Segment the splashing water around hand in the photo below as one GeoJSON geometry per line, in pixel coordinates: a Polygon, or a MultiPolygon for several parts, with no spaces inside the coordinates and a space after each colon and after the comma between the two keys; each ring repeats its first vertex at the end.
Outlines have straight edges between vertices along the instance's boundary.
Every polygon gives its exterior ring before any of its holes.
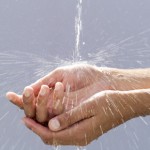
{"type": "MultiPolygon", "coordinates": [[[[1,61],[5,68],[5,66],[13,64],[17,66],[18,65],[22,65],[20,66],[25,67],[36,68],[33,71],[36,77],[40,77],[46,74],[51,70],[63,64],[64,65],[69,65],[73,63],[81,61],[80,48],[81,39],[82,25],[82,5],[83,1],[82,0],[78,0],[77,9],[77,15],[75,18],[75,30],[76,36],[75,45],[75,49],[73,53],[73,60],[64,60],[57,57],[53,58],[52,56],[50,61],[30,53],[26,53],[14,52],[17,54],[2,53],[0,56],[0,63],[1,61]],[[25,59],[28,58],[28,60],[25,59]]],[[[121,41],[116,44],[111,44],[100,50],[98,53],[94,54],[89,54],[89,59],[90,59],[89,63],[94,64],[99,64],[108,65],[112,63],[112,60],[109,58],[115,58],[120,48],[121,49],[125,49],[127,45],[126,42],[130,40],[131,41],[130,43],[132,44],[132,39],[136,37],[133,36],[121,41]]],[[[9,78],[16,77],[17,81],[19,81],[19,83],[21,83],[22,79],[17,77],[22,75],[20,74],[24,74],[24,70],[27,70],[23,68],[22,69],[21,71],[20,69],[16,75],[15,72],[10,73],[8,77],[7,78],[9,81],[9,78]]],[[[143,57],[145,55],[140,51],[144,49],[138,49],[140,50],[136,54],[143,57]]],[[[149,50],[149,46],[148,45],[144,50],[146,54],[149,50]]],[[[0,76],[4,76],[9,73],[9,69],[8,72],[1,73],[0,76]]],[[[86,148],[78,147],[77,146],[77,150],[83,150],[86,148]]],[[[59,146],[53,149],[57,150],[61,149],[61,147],[59,146]]],[[[3,86],[6,86],[6,83],[2,83],[3,86]]],[[[138,62],[137,60],[137,63],[144,63],[142,62],[138,62]]],[[[12,84],[14,87],[18,85],[16,85],[12,84]]],[[[138,35],[141,36],[141,34],[138,35]]],[[[136,41],[139,42],[139,41],[140,40],[136,41]]],[[[125,58],[126,60],[126,55],[125,58]]]]}

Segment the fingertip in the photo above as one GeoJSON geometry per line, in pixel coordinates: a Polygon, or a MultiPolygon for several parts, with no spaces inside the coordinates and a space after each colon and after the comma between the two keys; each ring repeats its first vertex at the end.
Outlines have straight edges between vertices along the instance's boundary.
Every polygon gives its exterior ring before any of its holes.
{"type": "Polygon", "coordinates": [[[49,90],[49,87],[46,85],[42,85],[40,91],[40,95],[43,96],[47,94],[49,90]]]}
{"type": "Polygon", "coordinates": [[[23,91],[24,96],[28,98],[29,97],[31,96],[33,92],[33,88],[29,86],[28,86],[24,88],[24,93],[23,91]]]}
{"type": "Polygon", "coordinates": [[[17,94],[13,92],[7,92],[6,95],[6,97],[10,102],[15,103],[16,101],[16,97],[19,98],[17,94]]]}
{"type": "Polygon", "coordinates": [[[21,109],[23,109],[22,96],[20,95],[15,94],[17,93],[11,92],[7,92],[6,94],[6,98],[12,103],[17,106],[21,109]]]}
{"type": "Polygon", "coordinates": [[[61,82],[57,82],[55,85],[55,90],[59,90],[64,89],[64,87],[62,83],[61,82]]]}
{"type": "Polygon", "coordinates": [[[11,94],[12,96],[12,92],[7,92],[6,94],[6,98],[9,100],[13,99],[12,98],[11,94]]]}
{"type": "Polygon", "coordinates": [[[43,85],[40,87],[49,88],[49,86],[44,84],[45,85],[43,85]]]}

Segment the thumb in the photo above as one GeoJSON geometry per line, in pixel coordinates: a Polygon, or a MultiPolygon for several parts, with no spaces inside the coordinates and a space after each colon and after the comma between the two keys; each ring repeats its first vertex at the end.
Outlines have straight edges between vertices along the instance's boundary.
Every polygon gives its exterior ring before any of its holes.
{"type": "Polygon", "coordinates": [[[70,110],[69,111],[55,117],[50,120],[48,124],[49,129],[53,131],[58,131],[66,128],[84,119],[86,119],[94,116],[95,112],[94,111],[95,107],[93,106],[95,105],[92,101],[88,101],[88,102],[80,104],[80,105],[70,110]]]}

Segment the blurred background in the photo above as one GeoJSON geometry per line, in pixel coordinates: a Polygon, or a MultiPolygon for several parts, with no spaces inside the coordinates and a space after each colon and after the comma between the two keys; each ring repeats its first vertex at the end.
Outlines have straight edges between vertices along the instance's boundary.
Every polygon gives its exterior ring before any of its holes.
{"type": "MultiPolygon", "coordinates": [[[[70,64],[73,59],[73,52],[75,49],[76,42],[75,23],[75,17],[77,17],[78,10],[77,8],[78,0],[5,0],[0,0],[0,150],[31,150],[35,149],[48,150],[54,149],[53,147],[44,145],[40,139],[30,131],[25,128],[21,121],[21,119],[24,115],[22,111],[8,102],[5,97],[5,93],[8,91],[13,91],[21,94],[25,86],[30,84],[60,65],[65,65],[70,64]]],[[[100,66],[104,66],[122,68],[143,68],[150,67],[150,21],[149,17],[150,11],[150,0],[112,0],[83,0],[81,17],[82,23],[82,27],[80,39],[79,48],[82,62],[83,61],[100,66]]],[[[138,118],[131,120],[124,124],[108,132],[86,147],[87,150],[117,150],[149,150],[150,144],[150,116],[142,118],[138,118]]],[[[65,146],[67,147],[61,147],[62,150],[76,150],[77,147],[65,146]]]]}

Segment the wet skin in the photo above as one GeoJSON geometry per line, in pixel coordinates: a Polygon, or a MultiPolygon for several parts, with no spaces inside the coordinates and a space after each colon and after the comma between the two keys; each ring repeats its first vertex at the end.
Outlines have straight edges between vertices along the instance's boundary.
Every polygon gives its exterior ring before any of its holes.
{"type": "Polygon", "coordinates": [[[138,101],[136,102],[140,104],[136,95],[141,96],[141,99],[145,99],[146,104],[147,103],[148,91],[143,91],[143,93],[138,92],[132,89],[139,89],[150,88],[148,83],[150,79],[149,75],[150,73],[149,69],[142,71],[144,70],[123,70],[104,68],[105,69],[95,67],[82,65],[80,66],[76,66],[71,66],[57,69],[35,83],[30,86],[25,88],[22,97],[14,93],[8,93],[7,96],[14,104],[24,109],[26,115],[31,118],[35,119],[42,124],[49,121],[49,127],[51,130],[43,126],[28,118],[25,118],[24,121],[27,127],[33,130],[36,134],[40,136],[45,143],[50,144],[75,145],[85,145],[87,144],[105,132],[118,125],[128,120],[141,114],[148,115],[147,107],[140,105],[133,105],[133,99],[138,101]],[[126,110],[129,110],[128,113],[117,111],[115,110],[122,110],[122,106],[124,106],[126,110]],[[125,105],[124,100],[130,105],[130,109],[125,105]],[[113,109],[115,102],[118,109],[113,109]],[[143,112],[138,111],[141,106],[142,106],[143,112]],[[69,137],[65,137],[66,133],[67,135],[71,133],[69,137]],[[123,99],[122,104],[118,99],[123,99]],[[114,118],[111,118],[112,113],[114,114],[114,118]],[[127,100],[127,95],[132,95],[128,98],[127,100]],[[80,136],[74,136],[75,133],[80,136]],[[57,133],[51,131],[59,131],[57,133]],[[126,90],[133,90],[131,91],[124,91],[126,90]],[[80,133],[77,131],[82,131],[80,133]],[[136,111],[132,110],[136,109],[136,111]],[[95,131],[97,131],[95,135],[95,131]],[[68,139],[72,139],[71,141],[68,139]]]}

